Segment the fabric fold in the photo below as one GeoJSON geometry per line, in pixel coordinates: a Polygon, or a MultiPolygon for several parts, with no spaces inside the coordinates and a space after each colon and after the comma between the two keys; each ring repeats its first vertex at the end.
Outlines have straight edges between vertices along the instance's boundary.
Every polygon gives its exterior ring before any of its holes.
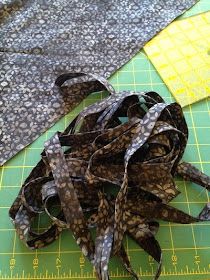
{"type": "Polygon", "coordinates": [[[54,80],[61,74],[67,72],[89,72],[108,77],[135,55],[143,46],[149,40],[178,16],[195,4],[197,0],[176,0],[164,1],[160,0],[144,1],[127,0],[123,1],[104,1],[88,0],[72,1],[63,0],[49,1],[33,0],[15,1],[9,0],[0,5],[0,133],[0,165],[2,165],[15,154],[33,141],[60,118],[77,105],[87,94],[86,92],[78,93],[71,91],[65,94],[54,87],[54,80]]]}

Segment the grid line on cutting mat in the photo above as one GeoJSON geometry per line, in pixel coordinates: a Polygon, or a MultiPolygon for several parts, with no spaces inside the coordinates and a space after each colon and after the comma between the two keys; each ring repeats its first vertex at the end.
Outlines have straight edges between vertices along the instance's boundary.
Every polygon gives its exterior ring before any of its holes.
{"type": "MultiPolygon", "coordinates": [[[[28,175],[33,166],[38,162],[44,141],[58,130],[62,131],[79,111],[86,106],[104,97],[104,92],[90,96],[79,105],[75,110],[64,117],[33,143],[0,168],[0,215],[1,219],[0,228],[0,279],[84,279],[91,280],[95,279],[92,268],[88,262],[82,256],[74,240],[68,232],[64,232],[58,241],[46,248],[36,251],[30,251],[16,237],[15,231],[8,218],[8,209],[16,195],[21,184],[28,175]]],[[[210,233],[210,224],[207,222],[196,225],[182,225],[162,222],[157,237],[163,249],[163,271],[160,279],[172,280],[175,276],[179,279],[210,279],[210,233]]],[[[210,100],[208,99],[184,109],[190,133],[189,142],[184,157],[188,161],[192,162],[203,171],[210,175],[210,139],[206,139],[210,132],[210,100]]],[[[117,91],[126,90],[144,91],[149,90],[157,91],[169,102],[174,101],[167,88],[143,52],[141,52],[109,79],[117,91]]],[[[208,192],[195,185],[176,179],[182,194],[173,201],[173,205],[193,215],[197,214],[209,199],[208,192]]],[[[131,240],[126,238],[125,243],[130,259],[136,270],[144,279],[150,279],[156,268],[154,260],[150,257],[131,240]]],[[[110,265],[111,279],[131,279],[122,267],[118,260],[114,259],[110,265]]],[[[208,0],[201,0],[187,15],[199,13],[210,8],[208,0]]],[[[38,230],[43,230],[45,226],[41,218],[38,230]]]]}
{"type": "Polygon", "coordinates": [[[165,29],[145,46],[144,49],[148,55],[152,62],[171,91],[176,99],[183,107],[200,100],[210,95],[210,69],[209,71],[210,63],[209,53],[210,37],[210,25],[210,12],[206,12],[183,20],[174,22],[165,29]]]}

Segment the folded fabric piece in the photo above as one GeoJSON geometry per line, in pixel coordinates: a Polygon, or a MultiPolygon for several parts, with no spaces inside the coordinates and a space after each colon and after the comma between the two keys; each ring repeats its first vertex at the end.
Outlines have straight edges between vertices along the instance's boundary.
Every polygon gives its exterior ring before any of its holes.
{"type": "Polygon", "coordinates": [[[68,71],[81,71],[98,73],[107,77],[125,63],[148,41],[158,32],[164,28],[173,20],[194,4],[197,0],[155,0],[149,1],[143,0],[139,1],[131,0],[115,0],[106,1],[88,0],[72,1],[62,0],[52,1],[30,0],[16,1],[8,0],[0,4],[0,124],[1,130],[0,165],[38,137],[41,133],[51,126],[62,116],[79,102],[88,92],[80,93],[75,90],[67,93],[59,92],[54,86],[54,81],[59,74],[68,71]]]}
{"type": "Polygon", "coordinates": [[[210,12],[201,14],[188,18],[174,22],[148,43],[145,45],[144,49],[149,58],[152,62],[175,98],[181,105],[182,107],[191,104],[204,98],[210,96],[210,12]]]}

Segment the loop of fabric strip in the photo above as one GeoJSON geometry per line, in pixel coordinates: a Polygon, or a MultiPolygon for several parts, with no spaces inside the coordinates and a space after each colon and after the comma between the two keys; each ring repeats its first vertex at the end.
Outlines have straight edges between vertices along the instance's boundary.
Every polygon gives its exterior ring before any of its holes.
{"type": "MultiPolygon", "coordinates": [[[[210,186],[210,177],[204,174],[187,162],[180,162],[187,143],[188,131],[184,116],[180,107],[177,103],[168,104],[155,92],[123,92],[115,95],[107,81],[94,75],[90,75],[108,90],[110,94],[107,98],[84,109],[69,125],[63,133],[59,132],[46,142],[41,161],[34,168],[22,187],[10,210],[10,216],[21,240],[31,249],[44,247],[57,239],[62,230],[66,229],[70,230],[83,253],[94,266],[97,279],[108,280],[109,276],[108,268],[109,260],[112,255],[118,256],[126,269],[135,279],[140,279],[132,267],[122,243],[123,237],[127,234],[141,247],[159,263],[154,279],[158,278],[161,271],[162,253],[159,243],[155,238],[159,225],[155,219],[179,223],[190,223],[199,222],[210,219],[210,205],[205,206],[198,217],[194,217],[169,205],[170,201],[180,193],[174,179],[175,174],[181,176],[186,180],[194,182],[209,190],[210,186]],[[47,214],[51,221],[51,225],[43,232],[39,233],[32,230],[32,223],[42,214],[47,214]],[[96,228],[96,236],[95,243],[90,231],[91,228],[96,228]],[[56,214],[51,210],[55,203],[60,208],[56,214]]],[[[67,73],[58,78],[56,82],[59,86],[69,79],[85,75],[76,73],[67,73]]]]}

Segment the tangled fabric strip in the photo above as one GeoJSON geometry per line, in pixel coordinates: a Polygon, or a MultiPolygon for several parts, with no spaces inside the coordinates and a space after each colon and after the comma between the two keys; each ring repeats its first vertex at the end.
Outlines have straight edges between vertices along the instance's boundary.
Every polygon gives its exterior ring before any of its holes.
{"type": "MultiPolygon", "coordinates": [[[[20,239],[31,249],[40,248],[52,243],[64,229],[70,230],[83,253],[94,266],[97,279],[109,279],[108,266],[110,258],[115,254],[119,257],[127,271],[136,279],[140,279],[132,267],[122,241],[125,235],[129,235],[142,248],[157,261],[158,267],[154,279],[160,276],[162,256],[158,241],[154,238],[160,226],[156,219],[179,223],[191,223],[209,220],[210,205],[206,206],[196,218],[172,206],[168,203],[180,193],[173,178],[178,175],[185,179],[196,183],[209,190],[210,186],[210,178],[188,163],[181,161],[188,140],[188,129],[180,105],[176,103],[166,104],[159,94],[152,92],[130,92],[126,91],[116,94],[111,85],[104,79],[95,75],[91,77],[98,80],[94,83],[100,83],[102,88],[110,94],[107,98],[84,109],[69,125],[64,132],[57,132],[45,145],[41,160],[34,168],[22,187],[9,212],[20,239]],[[34,231],[32,225],[35,219],[43,213],[47,214],[51,220],[51,226],[41,233],[34,231]],[[96,237],[94,241],[91,235],[91,228],[96,228],[96,237]],[[52,208],[57,205],[57,212],[52,208]]],[[[69,79],[76,79],[77,89],[86,87],[85,82],[79,82],[78,78],[86,75],[82,73],[70,73],[61,75],[56,81],[56,85],[60,87],[69,79]]]]}

